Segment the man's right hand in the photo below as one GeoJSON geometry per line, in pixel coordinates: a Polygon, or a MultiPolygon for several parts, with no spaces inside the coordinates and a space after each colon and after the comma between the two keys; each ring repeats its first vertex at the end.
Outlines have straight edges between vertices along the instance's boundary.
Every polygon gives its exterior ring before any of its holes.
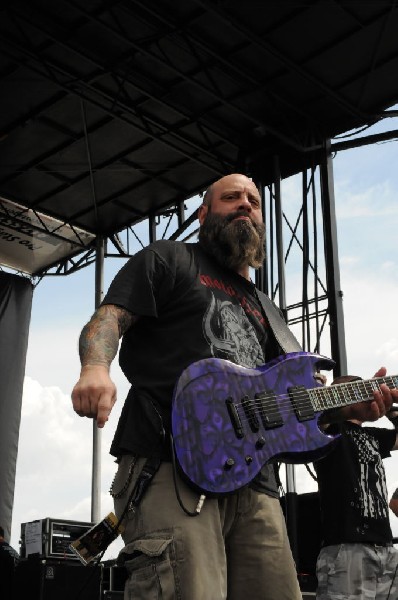
{"type": "Polygon", "coordinates": [[[108,419],[117,398],[116,393],[116,387],[109,375],[109,370],[105,365],[86,365],[82,367],[79,381],[75,385],[71,393],[73,408],[80,417],[96,418],[98,428],[103,428],[108,419]]]}

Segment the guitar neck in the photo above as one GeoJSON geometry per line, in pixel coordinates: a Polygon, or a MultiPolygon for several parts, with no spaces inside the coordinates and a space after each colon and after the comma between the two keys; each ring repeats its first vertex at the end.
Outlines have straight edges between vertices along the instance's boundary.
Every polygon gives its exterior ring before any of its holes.
{"type": "Polygon", "coordinates": [[[329,409],[341,407],[353,404],[362,401],[373,400],[373,392],[380,390],[381,384],[385,384],[391,389],[398,387],[398,376],[391,376],[387,377],[374,378],[369,380],[356,380],[352,382],[332,385],[331,386],[315,388],[308,391],[313,407],[315,411],[324,411],[329,409]]]}

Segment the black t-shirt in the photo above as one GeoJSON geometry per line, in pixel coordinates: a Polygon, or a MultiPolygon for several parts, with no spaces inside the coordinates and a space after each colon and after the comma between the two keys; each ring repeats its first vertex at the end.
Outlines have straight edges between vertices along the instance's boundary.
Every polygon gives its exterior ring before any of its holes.
{"type": "MultiPolygon", "coordinates": [[[[254,285],[236,273],[221,267],[197,244],[187,244],[180,242],[160,241],[149,245],[129,260],[116,276],[102,303],[120,305],[141,318],[123,335],[119,356],[121,368],[132,386],[125,402],[111,448],[111,454],[118,456],[124,453],[135,453],[143,456],[156,455],[168,460],[170,456],[168,437],[161,434],[170,430],[171,407],[174,387],[179,376],[185,368],[195,361],[212,357],[223,358],[248,367],[258,366],[280,354],[280,350],[269,328],[257,299],[254,285]]],[[[268,487],[277,495],[271,469],[264,469],[262,487],[268,487]],[[271,476],[272,482],[266,481],[271,476]]]]}
{"type": "MultiPolygon", "coordinates": [[[[389,519],[388,497],[383,463],[382,459],[389,456],[397,435],[395,430],[357,425],[353,423],[347,422],[341,425],[341,435],[332,450],[323,458],[314,464],[317,475],[320,497],[323,546],[344,543],[368,543],[383,544],[391,542],[392,536],[389,519]]],[[[337,433],[336,427],[329,432],[337,433]]]]}

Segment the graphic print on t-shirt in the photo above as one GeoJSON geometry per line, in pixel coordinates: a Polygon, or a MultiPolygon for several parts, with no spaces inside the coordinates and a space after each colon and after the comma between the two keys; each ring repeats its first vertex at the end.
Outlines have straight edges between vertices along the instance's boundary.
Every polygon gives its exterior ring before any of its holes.
{"type": "Polygon", "coordinates": [[[363,518],[378,519],[383,519],[388,518],[388,508],[385,500],[388,496],[386,485],[384,468],[381,459],[377,440],[367,435],[364,431],[355,429],[348,432],[357,448],[359,468],[358,485],[354,487],[354,492],[357,496],[353,499],[361,512],[363,518]],[[369,478],[374,478],[373,483],[369,478]],[[377,490],[376,494],[371,490],[377,490]]]}
{"type": "Polygon", "coordinates": [[[228,300],[217,299],[211,291],[211,301],[204,316],[203,323],[203,331],[211,349],[212,355],[217,358],[222,358],[230,360],[240,365],[248,367],[254,367],[264,363],[264,355],[254,329],[243,309],[239,304],[235,304],[228,300]]]}

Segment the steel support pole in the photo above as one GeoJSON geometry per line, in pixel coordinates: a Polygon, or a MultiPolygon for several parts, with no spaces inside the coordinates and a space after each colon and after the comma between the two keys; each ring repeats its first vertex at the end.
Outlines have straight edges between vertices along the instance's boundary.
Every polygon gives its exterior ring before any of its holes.
{"type": "MultiPolygon", "coordinates": [[[[279,157],[274,156],[274,180],[275,214],[276,245],[277,253],[278,280],[279,306],[286,319],[287,317],[286,285],[283,234],[283,216],[281,186],[281,176],[280,172],[279,157]]],[[[294,465],[288,464],[285,466],[286,476],[286,492],[285,505],[286,525],[293,557],[297,563],[298,553],[297,530],[297,498],[294,465]]]]}
{"type": "Polygon", "coordinates": [[[279,157],[275,156],[274,159],[274,175],[275,209],[276,244],[277,252],[278,281],[279,303],[279,307],[286,317],[286,309],[287,305],[286,298],[286,287],[284,254],[283,237],[283,216],[281,190],[281,178],[279,161],[279,157]]]}
{"type": "MultiPolygon", "coordinates": [[[[267,235],[265,235],[264,243],[265,257],[262,266],[255,271],[255,283],[256,287],[268,295],[268,252],[267,248],[268,242],[267,235]]],[[[267,227],[266,216],[266,198],[265,187],[262,181],[255,181],[256,186],[259,190],[261,198],[261,209],[263,217],[263,221],[265,228],[267,227]]]]}
{"type": "MultiPolygon", "coordinates": [[[[96,523],[101,520],[101,448],[102,430],[97,428],[96,420],[93,420],[93,436],[92,459],[92,478],[91,501],[91,522],[96,523]]],[[[95,267],[95,308],[98,308],[104,296],[104,268],[105,246],[105,238],[98,236],[97,239],[95,267]]]]}
{"type": "Polygon", "coordinates": [[[320,165],[321,196],[322,202],[324,235],[326,274],[328,301],[330,319],[331,358],[337,363],[333,372],[335,377],[347,373],[347,361],[345,339],[344,317],[342,300],[343,296],[341,289],[338,250],[333,173],[330,139],[325,143],[325,149],[323,159],[320,165]]]}
{"type": "Polygon", "coordinates": [[[157,236],[156,227],[156,222],[155,218],[153,214],[152,214],[148,217],[149,237],[149,242],[152,243],[156,241],[156,234],[157,236]]]}

